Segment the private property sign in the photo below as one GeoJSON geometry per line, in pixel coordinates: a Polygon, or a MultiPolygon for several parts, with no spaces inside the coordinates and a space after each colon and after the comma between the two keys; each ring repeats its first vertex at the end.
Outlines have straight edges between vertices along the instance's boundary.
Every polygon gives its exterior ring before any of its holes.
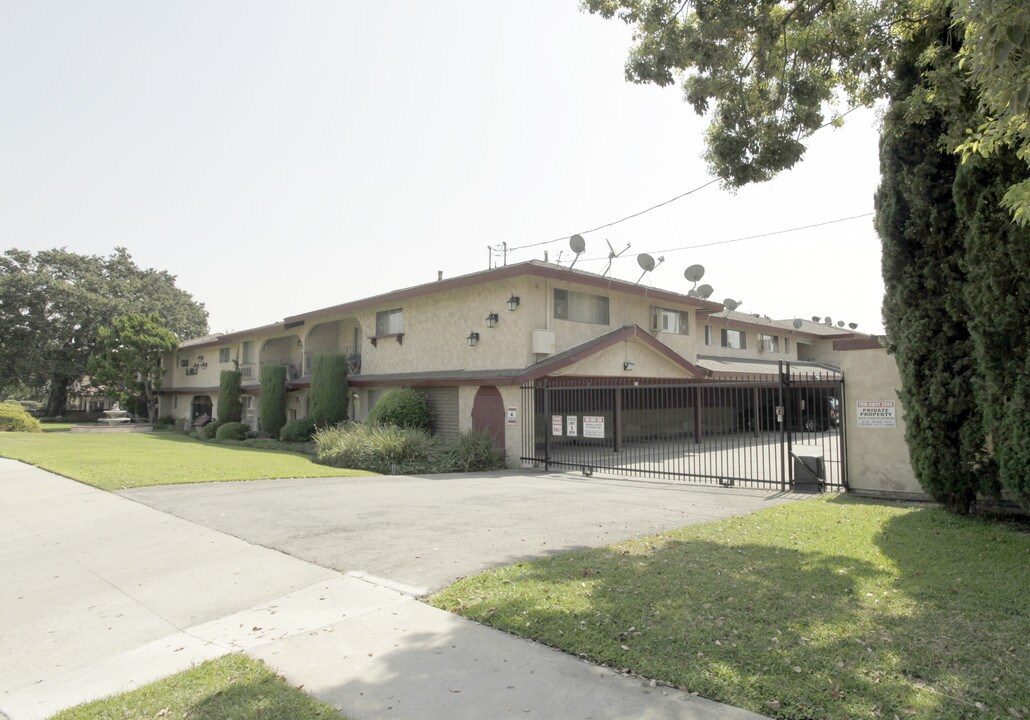
{"type": "Polygon", "coordinates": [[[857,401],[857,423],[859,428],[872,428],[889,429],[896,428],[896,401],[857,401]]]}

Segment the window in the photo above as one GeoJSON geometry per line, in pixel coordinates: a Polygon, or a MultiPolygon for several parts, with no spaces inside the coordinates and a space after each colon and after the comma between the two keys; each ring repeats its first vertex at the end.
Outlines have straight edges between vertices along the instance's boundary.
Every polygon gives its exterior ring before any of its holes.
{"type": "Polygon", "coordinates": [[[242,364],[252,364],[255,362],[254,357],[254,341],[244,341],[242,344],[242,364]]]}
{"type": "Polygon", "coordinates": [[[650,309],[651,317],[651,326],[653,331],[687,335],[689,331],[689,312],[653,306],[650,309]]]}
{"type": "Polygon", "coordinates": [[[376,317],[376,336],[380,336],[397,335],[403,333],[403,312],[401,308],[377,312],[376,317]]]}
{"type": "Polygon", "coordinates": [[[219,362],[223,364],[230,362],[230,347],[219,348],[219,362]]]}
{"type": "Polygon", "coordinates": [[[721,329],[721,346],[726,348],[737,349],[746,349],[746,333],[742,331],[729,329],[721,329]]]}
{"type": "Polygon", "coordinates": [[[554,293],[554,317],[558,319],[603,325],[609,325],[609,299],[604,296],[600,296],[555,288],[554,293]]]}
{"type": "Polygon", "coordinates": [[[775,353],[779,351],[779,340],[778,336],[763,334],[759,334],[758,337],[760,351],[767,352],[771,352],[775,353]]]}
{"type": "Polygon", "coordinates": [[[784,353],[789,355],[791,351],[790,350],[790,339],[788,338],[784,338],[784,353]]]}
{"type": "Polygon", "coordinates": [[[707,324],[704,329],[704,335],[705,337],[704,342],[706,346],[713,346],[713,337],[712,328],[707,324]]]}

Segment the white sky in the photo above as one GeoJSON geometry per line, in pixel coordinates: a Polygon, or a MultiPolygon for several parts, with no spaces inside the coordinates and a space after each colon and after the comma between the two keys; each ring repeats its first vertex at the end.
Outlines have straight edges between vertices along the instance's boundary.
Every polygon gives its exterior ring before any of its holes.
{"type": "MultiPolygon", "coordinates": [[[[489,244],[523,245],[571,235],[657,204],[709,181],[701,155],[705,123],[683,102],[680,89],[629,85],[622,74],[631,35],[625,25],[580,13],[575,0],[392,2],[319,1],[11,2],[0,6],[0,248],[43,249],[62,246],[79,253],[107,254],[123,244],[140,265],[167,270],[209,310],[212,331],[240,330],[285,316],[420,283],[487,268],[489,244]]],[[[635,254],[742,237],[872,212],[878,169],[874,113],[852,112],[843,130],[820,130],[802,164],[771,182],[730,194],[715,185],[634,220],[586,236],[588,250],[576,268],[601,272],[608,246],[633,246],[613,267],[615,277],[637,280],[635,254]]],[[[827,315],[881,333],[880,245],[870,217],[790,234],[665,254],[666,260],[650,277],[657,287],[686,293],[685,267],[702,262],[716,299],[744,300],[740,310],[780,317],[827,315]]],[[[555,256],[567,242],[511,253],[508,262],[555,256]]]]}

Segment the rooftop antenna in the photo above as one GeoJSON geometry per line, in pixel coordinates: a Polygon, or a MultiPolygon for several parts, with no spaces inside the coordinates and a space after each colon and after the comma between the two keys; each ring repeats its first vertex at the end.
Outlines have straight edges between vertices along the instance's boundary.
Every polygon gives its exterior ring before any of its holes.
{"type": "Polygon", "coordinates": [[[609,246],[608,264],[602,274],[602,277],[607,275],[610,270],[613,260],[619,257],[631,247],[631,243],[627,243],[626,247],[622,250],[616,253],[610,242],[607,238],[605,243],[609,246]]]}
{"type": "Polygon", "coordinates": [[[830,316],[826,316],[823,320],[824,323],[829,326],[832,326],[833,322],[831,317],[830,316]]]}
{"type": "Polygon", "coordinates": [[[799,318],[795,318],[793,321],[793,326],[796,330],[800,330],[803,326],[803,321],[799,318]]]}
{"type": "Polygon", "coordinates": [[[858,323],[853,322],[849,322],[851,323],[848,323],[848,327],[852,330],[856,330],[858,326],[858,323]]]}
{"type": "Polygon", "coordinates": [[[703,276],[705,272],[705,268],[699,264],[695,264],[688,267],[684,272],[684,278],[693,284],[692,288],[687,292],[688,297],[698,298],[702,296],[697,288],[697,283],[703,276]]]}
{"type": "Polygon", "coordinates": [[[730,298],[725,298],[722,303],[728,310],[732,312],[739,308],[741,302],[730,298]]]}
{"type": "Polygon", "coordinates": [[[637,255],[637,261],[643,272],[636,282],[639,284],[645,274],[652,271],[665,260],[664,256],[660,256],[657,261],[657,263],[651,255],[644,253],[637,255]]]}
{"type": "Polygon", "coordinates": [[[707,299],[713,294],[714,290],[712,286],[708,284],[703,284],[698,287],[696,291],[699,297],[703,299],[707,299]]]}
{"type": "Polygon", "coordinates": [[[569,268],[571,271],[579,257],[585,250],[585,239],[579,234],[575,234],[570,237],[569,245],[571,250],[575,253],[575,257],[569,268]]]}
{"type": "Polygon", "coordinates": [[[842,328],[845,326],[845,322],[842,320],[840,320],[836,322],[837,326],[842,328]]]}

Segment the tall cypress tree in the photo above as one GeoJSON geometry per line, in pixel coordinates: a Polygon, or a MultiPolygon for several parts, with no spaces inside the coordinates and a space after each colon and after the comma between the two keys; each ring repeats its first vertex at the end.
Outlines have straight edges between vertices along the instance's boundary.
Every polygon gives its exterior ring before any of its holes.
{"type": "Polygon", "coordinates": [[[336,424],[347,419],[349,399],[347,378],[348,374],[347,358],[341,353],[318,353],[313,357],[310,394],[311,416],[316,426],[323,427],[336,424]]]}
{"type": "Polygon", "coordinates": [[[242,376],[239,371],[223,370],[220,374],[220,386],[217,407],[217,419],[223,423],[230,422],[240,422],[242,418],[241,392],[242,376]]]}
{"type": "Polygon", "coordinates": [[[1002,197],[1010,186],[1022,179],[1025,168],[1016,158],[1000,156],[988,159],[972,158],[960,168],[955,185],[956,206],[968,229],[966,237],[966,300],[971,311],[970,327],[980,379],[977,386],[979,402],[997,466],[1001,485],[1026,507],[1030,508],[1030,282],[1030,228],[1015,225],[1001,204],[1002,197]]]}
{"type": "Polygon", "coordinates": [[[260,400],[260,410],[261,430],[269,434],[274,438],[278,438],[286,421],[286,368],[282,365],[266,365],[261,367],[260,382],[261,391],[260,400]]]}
{"type": "Polygon", "coordinates": [[[881,183],[876,195],[876,224],[883,248],[882,270],[886,288],[883,309],[889,349],[895,354],[902,381],[901,399],[905,412],[906,438],[915,475],[926,492],[955,512],[973,512],[977,493],[996,493],[996,480],[988,452],[974,386],[976,372],[964,285],[964,249],[965,225],[958,216],[951,193],[958,168],[958,158],[941,150],[940,139],[946,129],[943,118],[932,110],[919,123],[908,118],[906,100],[920,85],[914,52],[896,72],[901,85],[884,120],[880,149],[881,183]]]}

